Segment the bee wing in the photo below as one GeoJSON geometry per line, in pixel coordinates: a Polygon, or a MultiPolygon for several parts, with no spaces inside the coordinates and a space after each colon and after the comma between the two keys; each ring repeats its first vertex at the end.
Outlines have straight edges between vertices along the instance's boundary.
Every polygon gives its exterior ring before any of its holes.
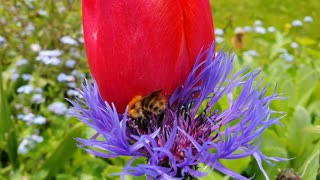
{"type": "Polygon", "coordinates": [[[159,96],[162,90],[163,89],[159,89],[159,90],[152,92],[145,96],[144,95],[144,99],[151,99],[155,97],[159,96]]]}
{"type": "Polygon", "coordinates": [[[156,97],[159,97],[162,90],[163,89],[159,89],[159,90],[153,92],[149,94],[144,97],[143,96],[142,103],[144,106],[148,106],[148,104],[154,102],[152,101],[158,98],[156,97]]]}

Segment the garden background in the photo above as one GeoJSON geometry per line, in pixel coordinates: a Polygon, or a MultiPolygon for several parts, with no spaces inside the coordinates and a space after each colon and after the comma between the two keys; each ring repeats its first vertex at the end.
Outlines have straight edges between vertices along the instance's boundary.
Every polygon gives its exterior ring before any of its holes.
{"type": "MultiPolygon", "coordinates": [[[[73,88],[78,87],[84,77],[90,77],[88,66],[86,61],[81,23],[81,2],[74,0],[0,0],[0,59],[1,63],[0,94],[0,179],[119,179],[109,174],[120,171],[128,158],[106,159],[97,158],[76,146],[75,137],[89,138],[95,133],[79,121],[65,114],[70,105],[65,99],[80,96],[73,88]]],[[[292,158],[292,160],[278,163],[273,167],[263,164],[271,180],[275,179],[280,170],[291,168],[305,180],[320,179],[320,64],[320,2],[316,0],[293,1],[287,0],[278,1],[274,0],[211,1],[215,24],[217,48],[227,51],[232,47],[235,55],[235,70],[239,70],[245,66],[262,69],[265,84],[270,84],[269,92],[273,92],[273,88],[277,83],[277,92],[288,99],[272,103],[272,108],[276,110],[286,112],[286,116],[281,120],[282,126],[272,126],[263,134],[261,148],[266,155],[277,157],[292,158]]],[[[223,161],[226,166],[248,177],[254,176],[254,179],[265,179],[253,158],[223,161]]],[[[214,172],[202,179],[229,179],[214,172]]]]}

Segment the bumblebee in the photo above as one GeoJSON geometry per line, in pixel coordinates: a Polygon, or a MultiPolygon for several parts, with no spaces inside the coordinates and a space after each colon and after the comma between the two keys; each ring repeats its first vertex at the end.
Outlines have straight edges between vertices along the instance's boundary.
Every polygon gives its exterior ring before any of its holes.
{"type": "Polygon", "coordinates": [[[135,119],[144,119],[149,118],[152,116],[158,116],[164,113],[166,108],[167,108],[167,101],[165,97],[161,95],[161,90],[157,90],[143,97],[144,96],[135,96],[129,103],[129,108],[128,113],[130,118],[135,119]]]}

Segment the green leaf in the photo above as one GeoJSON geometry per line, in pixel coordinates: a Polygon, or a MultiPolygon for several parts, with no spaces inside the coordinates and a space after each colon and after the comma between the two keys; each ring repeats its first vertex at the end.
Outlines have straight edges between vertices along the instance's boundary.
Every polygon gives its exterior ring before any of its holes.
{"type": "Polygon", "coordinates": [[[307,133],[311,133],[320,134],[320,125],[315,125],[313,126],[309,125],[311,126],[307,126],[302,130],[305,131],[307,133]]]}
{"type": "Polygon", "coordinates": [[[79,123],[74,126],[57,147],[55,150],[48,159],[44,162],[43,169],[47,170],[48,172],[48,179],[52,177],[56,173],[58,169],[64,166],[65,164],[75,152],[77,149],[76,142],[73,138],[80,136],[80,133],[81,127],[83,123],[79,123]]]}
{"type": "Polygon", "coordinates": [[[241,173],[249,164],[251,160],[250,156],[245,158],[238,159],[232,160],[221,160],[221,163],[228,168],[236,172],[241,173]]]}
{"type": "Polygon", "coordinates": [[[111,176],[112,173],[117,173],[122,172],[123,167],[122,166],[112,165],[108,165],[105,169],[102,174],[103,176],[103,177],[107,178],[108,176],[108,179],[118,179],[118,176],[111,176]]]}
{"type": "Polygon", "coordinates": [[[199,166],[199,170],[204,172],[208,172],[208,174],[204,177],[198,179],[205,180],[213,180],[211,179],[218,180],[224,180],[229,179],[228,177],[223,175],[217,171],[211,171],[211,168],[205,165],[206,164],[202,164],[199,166]]]}
{"type": "Polygon", "coordinates": [[[311,153],[309,157],[302,166],[300,171],[299,171],[303,179],[309,180],[315,179],[317,178],[317,174],[319,170],[319,157],[320,153],[319,150],[319,146],[318,144],[318,148],[315,149],[313,153],[311,153]]]}
{"type": "MultiPolygon", "coordinates": [[[[3,84],[2,73],[0,75],[0,140],[4,142],[6,142],[4,148],[8,154],[11,162],[14,169],[18,169],[19,165],[18,158],[17,150],[18,146],[17,141],[15,130],[12,120],[10,117],[10,111],[6,96],[6,92],[4,88],[3,89],[3,84]]],[[[2,65],[0,62],[0,67],[1,73],[2,71],[2,65]]]]}
{"type": "Polygon", "coordinates": [[[310,38],[304,37],[298,37],[300,38],[296,38],[297,42],[298,42],[302,45],[315,45],[317,42],[314,40],[310,38]]]}
{"type": "Polygon", "coordinates": [[[299,100],[298,104],[301,105],[306,105],[306,103],[309,99],[316,87],[315,84],[316,81],[317,83],[317,76],[314,70],[309,66],[303,66],[298,69],[296,77],[297,77],[296,80],[297,82],[296,86],[298,90],[298,94],[299,100]]]}
{"type": "Polygon", "coordinates": [[[210,173],[206,176],[202,178],[200,178],[198,179],[205,180],[225,180],[229,178],[222,175],[215,171],[214,171],[210,173]]]}
{"type": "Polygon", "coordinates": [[[307,126],[311,125],[311,118],[309,113],[305,108],[301,106],[297,106],[296,110],[293,117],[289,123],[287,127],[288,130],[287,134],[288,144],[287,144],[289,149],[294,155],[298,155],[302,153],[306,147],[306,145],[310,143],[312,141],[312,137],[311,134],[303,134],[303,129],[307,126]],[[302,137],[301,133],[302,134],[304,135],[302,137]]]}

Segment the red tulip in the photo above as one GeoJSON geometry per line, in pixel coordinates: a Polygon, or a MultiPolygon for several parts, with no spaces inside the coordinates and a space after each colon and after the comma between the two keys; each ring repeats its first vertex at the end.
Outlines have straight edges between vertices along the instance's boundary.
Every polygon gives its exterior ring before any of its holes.
{"type": "Polygon", "coordinates": [[[209,0],[97,0],[83,0],[83,22],[86,50],[90,68],[92,73],[98,84],[101,95],[107,102],[114,102],[118,110],[123,111],[131,99],[137,95],[145,95],[156,90],[162,89],[165,94],[172,94],[175,89],[184,82],[194,63],[201,48],[208,48],[214,40],[214,29],[209,0]]]}

